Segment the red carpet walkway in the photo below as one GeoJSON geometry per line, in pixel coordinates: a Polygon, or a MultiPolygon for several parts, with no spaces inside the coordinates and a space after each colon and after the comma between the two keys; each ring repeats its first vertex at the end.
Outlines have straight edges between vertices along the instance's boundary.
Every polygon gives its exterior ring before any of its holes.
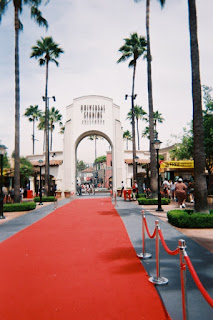
{"type": "Polygon", "coordinates": [[[0,278],[0,320],[90,320],[150,320],[154,319],[163,320],[169,319],[165,311],[155,288],[148,280],[148,276],[137,257],[129,239],[122,221],[112,205],[110,199],[75,200],[64,207],[58,209],[45,218],[27,228],[0,244],[1,273],[0,278]]]}

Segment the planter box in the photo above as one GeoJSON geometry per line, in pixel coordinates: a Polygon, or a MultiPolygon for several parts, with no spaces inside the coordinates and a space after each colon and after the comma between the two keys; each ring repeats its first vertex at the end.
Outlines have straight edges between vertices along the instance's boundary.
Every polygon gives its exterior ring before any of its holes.
{"type": "Polygon", "coordinates": [[[69,198],[71,194],[71,192],[69,191],[64,191],[64,194],[65,198],[69,198]]]}
{"type": "Polygon", "coordinates": [[[117,189],[117,196],[120,197],[121,197],[121,192],[122,190],[121,189],[117,189]]]}
{"type": "Polygon", "coordinates": [[[207,195],[207,200],[208,204],[213,204],[213,195],[209,195],[208,197],[207,195]]]}
{"type": "Polygon", "coordinates": [[[61,198],[62,192],[63,191],[56,191],[55,193],[57,198],[61,198]]]}

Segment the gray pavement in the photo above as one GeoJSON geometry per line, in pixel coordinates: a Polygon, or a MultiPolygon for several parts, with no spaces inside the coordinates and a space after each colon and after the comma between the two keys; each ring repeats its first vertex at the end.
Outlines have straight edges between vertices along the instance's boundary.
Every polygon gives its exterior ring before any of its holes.
{"type": "MultiPolygon", "coordinates": [[[[160,226],[165,240],[168,247],[172,250],[177,248],[179,239],[184,239],[187,246],[186,250],[191,261],[203,285],[213,299],[213,274],[212,270],[213,266],[213,254],[166,222],[159,219],[154,215],[149,212],[148,206],[143,207],[133,202],[126,202],[118,198],[116,209],[120,215],[124,223],[132,243],[137,254],[142,252],[142,220],[141,211],[143,208],[151,235],[153,233],[155,225],[155,220],[159,220],[160,226]]],[[[173,256],[166,253],[160,242],[160,276],[165,277],[169,280],[168,285],[157,285],[156,287],[163,301],[168,312],[173,320],[181,320],[182,318],[181,285],[180,284],[180,262],[179,255],[173,256]]],[[[198,320],[203,319],[208,320],[213,319],[213,310],[205,300],[195,284],[188,270],[187,271],[187,281],[188,319],[191,320],[198,320]]],[[[155,240],[156,239],[150,239],[146,234],[146,252],[151,253],[153,258],[142,260],[141,262],[150,276],[156,276],[155,240]]]]}
{"type": "MultiPolygon", "coordinates": [[[[160,226],[165,240],[169,248],[174,251],[178,244],[178,239],[185,239],[187,247],[187,252],[198,275],[203,285],[212,298],[213,296],[213,274],[212,270],[213,262],[213,253],[207,250],[172,226],[165,221],[160,220],[160,226]]],[[[182,320],[181,290],[180,283],[180,268],[179,255],[175,256],[168,255],[160,243],[160,275],[169,279],[169,284],[156,287],[162,300],[172,319],[173,320],[182,320]]],[[[121,198],[117,198],[117,204],[115,208],[121,217],[128,233],[131,241],[135,249],[136,253],[142,252],[142,225],[141,210],[144,209],[148,225],[151,233],[153,232],[155,224],[156,216],[152,214],[148,206],[144,207],[140,206],[135,202],[131,202],[125,201],[121,198]]],[[[54,210],[54,204],[50,204],[43,207],[42,206],[15,219],[0,224],[0,242],[1,242],[18,232],[46,216],[54,210]]],[[[187,291],[189,320],[198,320],[202,319],[207,320],[213,319],[213,310],[205,300],[196,286],[190,274],[187,269],[187,291]]],[[[146,235],[146,252],[152,253],[152,259],[141,260],[141,262],[150,276],[156,276],[155,239],[150,239],[146,235]]],[[[59,207],[67,204],[71,199],[65,198],[57,202],[59,207]]],[[[90,195],[77,198],[84,200],[95,197],[90,195]]],[[[142,289],[142,299],[144,293],[142,289]]]]}

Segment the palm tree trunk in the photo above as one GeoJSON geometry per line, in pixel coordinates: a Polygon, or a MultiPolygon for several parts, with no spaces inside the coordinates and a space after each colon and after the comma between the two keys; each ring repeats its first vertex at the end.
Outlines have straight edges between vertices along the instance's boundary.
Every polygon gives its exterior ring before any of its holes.
{"type": "Polygon", "coordinates": [[[199,56],[199,51],[197,33],[197,24],[196,5],[195,0],[188,0],[189,16],[190,39],[191,57],[192,84],[193,110],[193,122],[194,144],[194,169],[195,191],[194,189],[195,197],[195,212],[203,212],[207,210],[207,188],[205,172],[205,155],[204,142],[203,119],[202,112],[201,89],[200,77],[199,56]]]}
{"type": "Polygon", "coordinates": [[[35,137],[35,120],[33,117],[33,154],[34,156],[34,151],[35,137]]]}
{"type": "Polygon", "coordinates": [[[14,202],[18,203],[19,201],[20,203],[20,90],[19,69],[19,22],[18,11],[18,7],[14,7],[14,12],[15,34],[15,157],[14,178],[14,202]]]}
{"type": "Polygon", "coordinates": [[[128,151],[128,137],[126,140],[126,148],[128,151]]]}
{"type": "Polygon", "coordinates": [[[50,151],[52,151],[52,147],[53,137],[53,130],[51,126],[51,136],[50,147],[50,151]]]}
{"type": "Polygon", "coordinates": [[[151,58],[150,37],[149,25],[150,9],[150,0],[146,0],[146,22],[147,44],[147,70],[148,86],[148,90],[149,112],[149,118],[150,140],[150,174],[151,172],[150,184],[152,192],[153,197],[157,197],[157,168],[155,151],[153,143],[154,141],[154,128],[153,109],[153,105],[152,88],[152,84],[151,63],[151,58]]]}
{"type": "Polygon", "coordinates": [[[48,93],[48,59],[46,62],[46,78],[45,97],[45,193],[47,197],[49,193],[49,118],[48,93]]]}
{"type": "Polygon", "coordinates": [[[133,155],[133,180],[136,180],[136,164],[135,160],[136,156],[136,152],[135,135],[135,121],[134,104],[134,90],[135,80],[136,66],[136,62],[135,62],[133,70],[133,74],[132,91],[131,99],[132,105],[132,137],[133,155]]]}
{"type": "Polygon", "coordinates": [[[137,131],[138,145],[138,150],[140,150],[140,144],[139,135],[139,131],[138,118],[136,119],[137,127],[137,131]]]}

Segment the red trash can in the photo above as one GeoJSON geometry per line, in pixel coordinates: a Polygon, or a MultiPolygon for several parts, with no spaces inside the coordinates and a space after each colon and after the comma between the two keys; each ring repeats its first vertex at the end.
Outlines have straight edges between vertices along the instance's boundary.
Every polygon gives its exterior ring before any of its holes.
{"type": "Polygon", "coordinates": [[[33,198],[33,191],[31,190],[27,190],[27,198],[33,198]]]}

